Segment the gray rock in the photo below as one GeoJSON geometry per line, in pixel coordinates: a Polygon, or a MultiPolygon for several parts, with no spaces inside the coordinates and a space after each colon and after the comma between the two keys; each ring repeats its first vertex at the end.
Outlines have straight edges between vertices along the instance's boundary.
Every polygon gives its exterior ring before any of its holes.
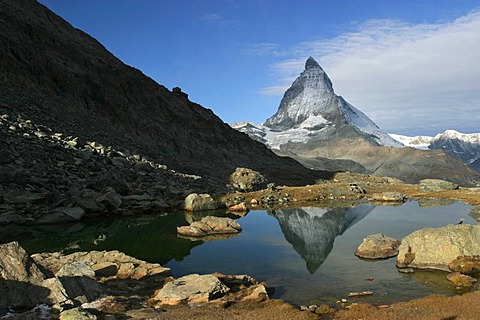
{"type": "Polygon", "coordinates": [[[35,193],[27,191],[13,191],[4,195],[4,199],[6,203],[16,204],[21,203],[37,203],[42,202],[47,198],[47,194],[45,193],[35,193]]]}
{"type": "Polygon", "coordinates": [[[49,303],[49,290],[43,286],[45,276],[34,262],[17,242],[12,242],[0,245],[0,308],[17,307],[29,307],[33,308],[36,304],[43,303],[49,303]]]}
{"type": "Polygon", "coordinates": [[[230,218],[224,218],[208,216],[203,218],[199,221],[195,221],[189,226],[185,226],[177,227],[177,233],[186,236],[198,237],[210,235],[227,234],[234,234],[239,233],[242,229],[240,225],[234,220],[230,218]]]}
{"type": "Polygon", "coordinates": [[[184,209],[188,211],[205,211],[218,209],[220,204],[214,200],[213,199],[210,195],[206,194],[202,194],[192,193],[185,198],[184,203],[184,209]]]}
{"type": "Polygon", "coordinates": [[[119,174],[115,172],[109,171],[96,179],[94,183],[95,188],[99,190],[104,189],[109,187],[114,189],[115,191],[121,195],[127,195],[129,191],[129,186],[125,180],[119,174]]]}
{"type": "Polygon", "coordinates": [[[234,191],[247,192],[260,189],[262,188],[266,181],[265,177],[258,172],[247,168],[242,168],[238,167],[230,176],[228,186],[234,190],[234,191]]]}
{"type": "Polygon", "coordinates": [[[396,263],[398,267],[428,268],[449,271],[449,264],[460,256],[476,256],[480,255],[480,226],[464,224],[462,225],[448,225],[444,227],[436,228],[426,228],[418,230],[403,238],[400,245],[396,263]]]}
{"type": "Polygon", "coordinates": [[[76,262],[69,263],[64,265],[55,275],[57,277],[79,277],[84,276],[92,278],[96,277],[95,276],[95,272],[86,262],[78,261],[74,261],[76,262]]]}
{"type": "Polygon", "coordinates": [[[363,241],[356,250],[355,255],[362,258],[369,259],[382,259],[392,257],[398,255],[398,248],[400,244],[398,240],[388,236],[386,236],[382,233],[370,235],[363,239],[363,241]]]}
{"type": "Polygon", "coordinates": [[[61,312],[59,316],[59,320],[96,320],[97,318],[96,316],[88,312],[87,311],[77,307],[78,308],[69,309],[61,312]]]}
{"type": "Polygon", "coordinates": [[[134,170],[138,172],[140,171],[145,172],[150,172],[154,170],[154,169],[149,162],[141,161],[134,164],[134,170]]]}
{"type": "MultiPolygon", "coordinates": [[[[158,264],[146,262],[132,257],[118,251],[91,251],[89,252],[77,252],[66,255],[59,253],[43,253],[31,255],[38,265],[41,265],[43,269],[48,270],[53,274],[58,274],[63,267],[67,265],[71,265],[77,263],[83,263],[93,270],[97,277],[115,277],[121,279],[128,279],[126,278],[140,279],[146,276],[160,275],[170,275],[170,269],[165,268],[158,264]]],[[[88,268],[81,268],[79,270],[85,270],[78,274],[90,277],[91,273],[88,268]]],[[[76,273],[69,273],[71,275],[76,273]]]]}
{"type": "Polygon", "coordinates": [[[96,202],[103,205],[109,210],[114,210],[118,208],[122,203],[121,197],[113,188],[109,187],[104,190],[104,192],[100,197],[96,198],[96,202]]]}
{"type": "Polygon", "coordinates": [[[458,189],[459,186],[457,184],[447,181],[436,179],[425,179],[420,181],[419,186],[419,190],[425,192],[433,192],[458,189]]]}
{"type": "Polygon", "coordinates": [[[70,301],[64,287],[57,278],[53,278],[45,279],[45,276],[33,259],[29,257],[23,248],[16,242],[13,242],[0,245],[0,308],[12,307],[29,308],[33,308],[37,305],[43,303],[53,304],[58,303],[67,303],[70,301]]]}
{"type": "Polygon", "coordinates": [[[164,285],[164,287],[160,289],[154,298],[159,304],[176,305],[182,303],[205,303],[221,297],[230,290],[230,289],[225,285],[214,275],[205,275],[191,274],[177,279],[164,285]]]}
{"type": "Polygon", "coordinates": [[[42,224],[57,223],[68,222],[72,222],[80,220],[85,214],[85,210],[80,207],[73,207],[71,208],[59,208],[46,214],[36,221],[34,223],[42,224]]]}

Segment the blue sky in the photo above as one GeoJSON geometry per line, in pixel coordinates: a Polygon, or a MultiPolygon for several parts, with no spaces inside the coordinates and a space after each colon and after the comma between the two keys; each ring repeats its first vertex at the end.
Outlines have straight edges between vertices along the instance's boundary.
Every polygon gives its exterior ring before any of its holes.
{"type": "Polygon", "coordinates": [[[430,0],[426,1],[360,0],[275,1],[265,0],[84,0],[80,1],[40,0],[46,6],[76,27],[96,38],[110,51],[124,62],[135,67],[169,89],[179,85],[191,100],[211,109],[225,122],[251,121],[259,124],[275,113],[284,92],[303,69],[305,60],[311,55],[319,62],[331,78],[336,92],[365,113],[384,130],[391,133],[416,135],[423,134],[433,135],[448,129],[454,129],[465,133],[480,132],[480,10],[480,0],[430,0]]]}

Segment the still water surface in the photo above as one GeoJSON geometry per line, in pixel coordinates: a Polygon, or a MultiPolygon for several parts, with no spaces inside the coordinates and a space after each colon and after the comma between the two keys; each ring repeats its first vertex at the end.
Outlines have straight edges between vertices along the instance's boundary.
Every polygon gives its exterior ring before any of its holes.
{"type": "Polygon", "coordinates": [[[140,259],[158,263],[171,268],[175,278],[190,273],[211,273],[216,271],[228,274],[247,274],[275,288],[274,298],[281,298],[294,304],[303,304],[333,302],[346,297],[349,292],[374,291],[374,296],[354,299],[376,303],[385,303],[423,296],[432,293],[453,294],[458,293],[441,272],[424,271],[411,274],[400,274],[395,267],[395,258],[386,260],[370,261],[359,259],[353,253],[365,236],[381,232],[392,237],[399,239],[420,228],[456,224],[463,217],[464,223],[477,224],[469,215],[469,206],[458,203],[440,207],[421,207],[418,202],[408,202],[400,206],[378,206],[363,204],[355,207],[329,208],[310,207],[269,211],[252,211],[237,220],[244,229],[237,237],[207,242],[184,239],[176,237],[176,227],[201,218],[201,216],[179,213],[90,221],[75,224],[31,227],[11,226],[0,228],[0,243],[16,240],[30,253],[48,251],[119,250],[140,259]]]}

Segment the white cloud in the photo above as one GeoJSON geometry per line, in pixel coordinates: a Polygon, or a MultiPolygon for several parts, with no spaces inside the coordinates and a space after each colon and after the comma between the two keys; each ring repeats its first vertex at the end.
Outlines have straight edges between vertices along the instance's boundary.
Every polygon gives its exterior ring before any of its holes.
{"type": "Polygon", "coordinates": [[[199,18],[199,20],[215,22],[222,21],[222,18],[220,14],[213,13],[211,14],[207,14],[199,18]]]}
{"type": "Polygon", "coordinates": [[[244,50],[244,54],[251,56],[270,56],[270,55],[279,57],[280,56],[285,56],[287,53],[283,51],[279,50],[279,48],[278,44],[274,43],[264,42],[266,43],[254,43],[248,44],[244,50]]]}
{"type": "Polygon", "coordinates": [[[280,86],[275,86],[267,87],[260,89],[259,92],[263,95],[270,96],[274,96],[283,95],[283,93],[290,87],[287,85],[278,85],[280,86]]]}
{"type": "Polygon", "coordinates": [[[303,69],[303,64],[308,56],[315,57],[331,78],[337,93],[369,116],[384,130],[391,132],[418,134],[427,131],[431,134],[448,129],[455,129],[461,131],[480,131],[480,26],[480,12],[473,12],[450,22],[433,24],[414,24],[393,20],[374,20],[361,24],[355,32],[346,33],[332,39],[301,43],[292,50],[295,59],[287,60],[272,66],[278,80],[277,85],[260,90],[264,94],[271,94],[278,88],[293,80],[303,69]]]}

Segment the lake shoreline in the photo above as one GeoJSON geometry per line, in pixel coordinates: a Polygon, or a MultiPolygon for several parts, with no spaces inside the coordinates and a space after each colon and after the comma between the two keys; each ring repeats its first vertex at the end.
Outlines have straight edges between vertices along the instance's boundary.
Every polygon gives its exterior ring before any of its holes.
{"type": "MultiPolygon", "coordinates": [[[[428,319],[424,313],[410,314],[412,307],[425,309],[432,319],[437,319],[451,313],[451,304],[453,300],[459,306],[464,306],[463,309],[454,309],[458,318],[467,317],[474,311],[479,312],[476,306],[480,300],[480,293],[471,292],[465,294],[451,297],[435,295],[386,305],[382,304],[375,305],[362,303],[352,299],[343,304],[330,304],[323,315],[316,314],[309,311],[302,311],[288,303],[277,299],[262,301],[238,301],[226,305],[211,303],[204,305],[183,305],[162,307],[162,313],[159,319],[181,319],[188,315],[193,316],[197,319],[226,318],[230,319],[242,319],[254,316],[259,319],[267,319],[274,314],[280,319],[356,319],[368,315],[368,319],[401,319],[407,317],[411,319],[428,319]],[[470,308],[466,308],[465,303],[476,303],[470,308]]],[[[336,181],[328,182],[300,187],[276,186],[272,188],[246,193],[234,193],[223,196],[220,200],[227,203],[233,202],[241,198],[246,204],[249,209],[272,209],[297,207],[307,204],[318,206],[322,206],[369,203],[393,205],[397,202],[372,200],[372,194],[395,192],[403,194],[406,200],[422,201],[430,205],[443,204],[458,201],[475,206],[480,203],[480,188],[460,188],[453,190],[449,190],[430,192],[420,190],[418,185],[390,183],[373,176],[349,174],[337,177],[336,181]],[[273,201],[269,203],[260,203],[262,198],[271,197],[275,199],[290,199],[286,201],[273,201]]]]}

